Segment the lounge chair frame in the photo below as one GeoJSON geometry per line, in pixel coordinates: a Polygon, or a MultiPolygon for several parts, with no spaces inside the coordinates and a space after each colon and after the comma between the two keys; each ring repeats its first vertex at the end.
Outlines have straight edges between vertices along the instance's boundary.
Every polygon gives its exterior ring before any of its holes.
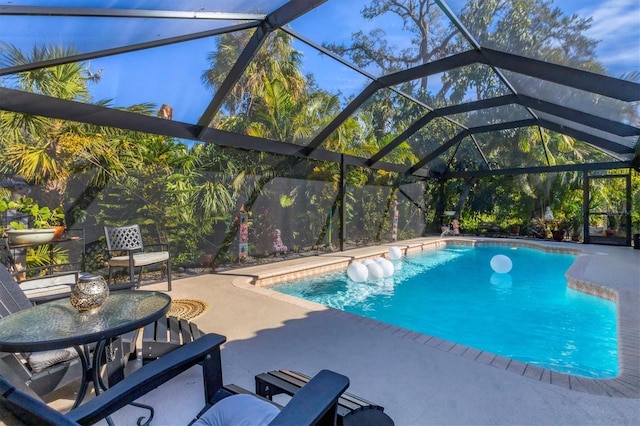
{"type": "MultiPolygon", "coordinates": [[[[195,341],[179,348],[152,363],[145,365],[117,384],[84,404],[64,414],[59,413],[40,401],[17,389],[5,378],[0,375],[0,390],[6,406],[26,424],[51,425],[66,425],[93,424],[105,418],[181,373],[198,364],[202,366],[205,406],[201,413],[223,398],[232,394],[223,387],[220,347],[226,340],[224,336],[208,334],[195,341]]],[[[295,395],[272,421],[271,425],[294,425],[336,424],[337,400],[349,384],[348,378],[334,372],[323,370],[295,395]]]]}

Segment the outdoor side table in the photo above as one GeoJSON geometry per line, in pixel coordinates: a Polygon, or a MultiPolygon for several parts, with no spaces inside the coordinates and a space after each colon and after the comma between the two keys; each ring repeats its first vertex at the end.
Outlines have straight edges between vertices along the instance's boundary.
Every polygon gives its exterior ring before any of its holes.
{"type": "Polygon", "coordinates": [[[101,384],[100,369],[101,361],[108,343],[119,335],[138,329],[165,315],[169,308],[171,301],[171,297],[161,292],[136,290],[122,290],[111,294],[96,312],[80,312],[71,305],[68,298],[53,301],[24,310],[0,319],[0,352],[34,352],[74,347],[78,354],[83,368],[82,383],[73,407],[78,406],[84,398],[88,389],[89,383],[93,382],[96,395],[100,392],[101,384]],[[88,344],[97,343],[91,358],[88,344]]]}

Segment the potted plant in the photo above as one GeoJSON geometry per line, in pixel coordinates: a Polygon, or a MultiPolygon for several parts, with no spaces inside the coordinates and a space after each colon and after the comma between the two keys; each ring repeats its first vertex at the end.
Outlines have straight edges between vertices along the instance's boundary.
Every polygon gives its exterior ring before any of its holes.
{"type": "Polygon", "coordinates": [[[16,201],[11,200],[0,205],[0,209],[9,210],[14,209],[16,212],[28,215],[29,229],[25,223],[15,220],[10,221],[9,228],[6,232],[13,244],[33,244],[44,243],[61,236],[65,228],[65,214],[61,205],[53,209],[46,206],[39,206],[32,198],[26,197],[22,197],[16,201]],[[59,235],[55,236],[57,230],[59,235]]]}
{"type": "Polygon", "coordinates": [[[571,217],[569,224],[570,224],[570,236],[571,240],[576,242],[580,241],[582,231],[583,223],[582,216],[576,216],[571,217]]]}
{"type": "Polygon", "coordinates": [[[547,237],[550,235],[553,240],[558,241],[563,241],[565,238],[567,233],[567,229],[563,221],[556,219],[550,220],[543,220],[543,226],[544,232],[547,237]]]}

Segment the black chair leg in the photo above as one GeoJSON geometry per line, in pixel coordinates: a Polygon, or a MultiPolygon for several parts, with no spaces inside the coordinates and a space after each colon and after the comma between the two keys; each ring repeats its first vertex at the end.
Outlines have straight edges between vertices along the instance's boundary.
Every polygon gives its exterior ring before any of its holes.
{"type": "Polygon", "coordinates": [[[141,280],[143,272],[143,266],[141,266],[140,269],[138,280],[137,287],[135,288],[140,288],[141,284],[141,280]]]}
{"type": "Polygon", "coordinates": [[[171,261],[169,258],[167,261],[167,275],[168,287],[168,291],[171,291],[172,287],[171,282],[171,261]]]}

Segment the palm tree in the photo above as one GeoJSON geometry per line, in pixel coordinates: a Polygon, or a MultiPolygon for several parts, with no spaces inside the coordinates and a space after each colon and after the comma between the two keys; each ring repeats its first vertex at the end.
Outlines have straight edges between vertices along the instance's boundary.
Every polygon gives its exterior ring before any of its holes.
{"type": "MultiPolygon", "coordinates": [[[[100,184],[107,179],[106,173],[123,173],[127,166],[122,160],[122,152],[129,152],[122,144],[116,145],[106,142],[109,137],[124,131],[112,129],[100,129],[94,126],[4,111],[0,111],[0,142],[5,154],[4,172],[19,174],[30,183],[42,185],[41,196],[43,203],[52,207],[63,204],[66,187],[73,174],[92,169],[98,171],[92,175],[91,184],[100,184]]],[[[80,63],[68,63],[49,68],[17,73],[8,77],[16,89],[82,102],[90,101],[88,83],[97,79],[97,74],[92,74],[80,63]]],[[[3,54],[0,58],[0,63],[5,67],[69,56],[75,53],[74,49],[52,46],[34,47],[28,56],[13,45],[2,44],[3,54]]]]}
{"type": "MultiPolygon", "coordinates": [[[[292,48],[293,38],[280,30],[269,35],[231,92],[225,99],[224,107],[226,117],[252,117],[256,98],[260,98],[263,92],[265,82],[277,78],[291,96],[296,97],[305,90],[306,83],[301,71],[301,54],[292,48]]],[[[249,31],[221,35],[219,39],[217,48],[207,56],[212,66],[202,74],[202,81],[215,92],[226,78],[235,61],[252,35],[249,31]]]]}

